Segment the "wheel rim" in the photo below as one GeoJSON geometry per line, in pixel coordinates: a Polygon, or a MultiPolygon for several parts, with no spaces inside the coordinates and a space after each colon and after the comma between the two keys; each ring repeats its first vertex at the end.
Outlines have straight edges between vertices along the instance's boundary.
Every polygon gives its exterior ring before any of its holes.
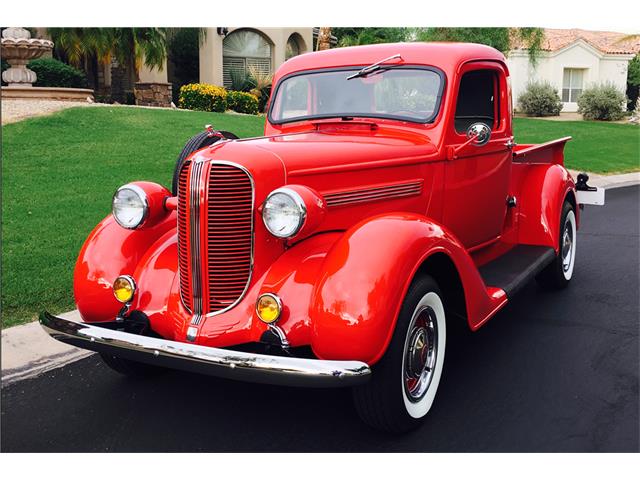
{"type": "Polygon", "coordinates": [[[567,217],[564,227],[564,231],[562,237],[562,247],[561,247],[563,271],[566,273],[571,269],[573,261],[574,241],[574,229],[571,220],[567,217]]]}
{"type": "Polygon", "coordinates": [[[437,323],[435,313],[431,307],[425,306],[415,312],[409,327],[405,347],[403,367],[403,383],[407,397],[412,402],[418,402],[424,397],[432,380],[437,359],[438,339],[437,323]]]}

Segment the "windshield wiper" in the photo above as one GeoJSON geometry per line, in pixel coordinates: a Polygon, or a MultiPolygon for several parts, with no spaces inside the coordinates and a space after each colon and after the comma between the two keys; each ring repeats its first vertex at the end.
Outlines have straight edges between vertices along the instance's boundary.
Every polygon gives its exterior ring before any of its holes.
{"type": "Polygon", "coordinates": [[[363,68],[356,73],[346,78],[349,80],[356,78],[364,77],[374,72],[384,69],[392,68],[398,66],[398,64],[388,65],[382,65],[383,63],[391,60],[398,59],[402,60],[401,54],[396,54],[389,57],[381,60],[368,66],[363,68]]]}

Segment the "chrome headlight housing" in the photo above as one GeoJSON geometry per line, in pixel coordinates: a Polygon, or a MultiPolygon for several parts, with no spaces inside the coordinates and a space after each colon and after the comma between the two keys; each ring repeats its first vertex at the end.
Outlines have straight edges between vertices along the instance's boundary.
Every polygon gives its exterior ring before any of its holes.
{"type": "Polygon", "coordinates": [[[262,215],[265,226],[270,233],[275,236],[281,238],[287,238],[295,236],[303,226],[307,215],[307,208],[301,196],[293,190],[285,187],[277,189],[269,194],[263,205],[262,215]]]}
{"type": "Polygon", "coordinates": [[[149,202],[145,191],[137,185],[127,184],[118,189],[113,197],[112,204],[112,212],[114,217],[118,224],[124,228],[133,229],[140,227],[145,221],[149,214],[149,202]]]}

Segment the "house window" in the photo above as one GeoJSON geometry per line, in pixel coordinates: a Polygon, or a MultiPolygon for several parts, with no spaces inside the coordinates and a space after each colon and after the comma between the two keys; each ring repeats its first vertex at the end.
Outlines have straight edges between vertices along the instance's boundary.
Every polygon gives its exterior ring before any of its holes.
{"type": "Polygon", "coordinates": [[[252,71],[267,75],[271,74],[271,65],[272,49],[271,45],[267,39],[259,33],[251,30],[237,30],[232,32],[223,39],[223,85],[228,88],[232,86],[233,82],[232,77],[236,76],[245,77],[252,71]]]}
{"type": "Polygon", "coordinates": [[[583,87],[584,69],[565,68],[563,78],[562,101],[565,102],[577,102],[577,98],[582,92],[583,87]]]}

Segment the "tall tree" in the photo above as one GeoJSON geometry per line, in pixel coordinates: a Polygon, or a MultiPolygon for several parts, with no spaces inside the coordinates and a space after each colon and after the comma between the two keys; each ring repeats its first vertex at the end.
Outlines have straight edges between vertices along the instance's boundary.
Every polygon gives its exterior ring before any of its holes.
{"type": "Polygon", "coordinates": [[[331,41],[332,31],[331,27],[319,27],[319,30],[317,44],[317,50],[327,50],[331,48],[331,41]]]}
{"type": "Polygon", "coordinates": [[[418,29],[415,35],[419,41],[439,41],[479,43],[488,45],[506,54],[516,45],[525,44],[528,51],[531,63],[535,65],[540,52],[544,38],[544,29],[531,27],[523,28],[493,27],[482,28],[468,27],[435,27],[431,28],[418,29]]]}
{"type": "MultiPolygon", "coordinates": [[[[135,28],[54,28],[48,29],[49,34],[59,50],[72,64],[81,65],[93,57],[102,63],[109,64],[114,58],[117,64],[116,69],[116,82],[121,80],[123,89],[127,92],[133,91],[133,86],[139,79],[139,74],[142,64],[152,69],[163,68],[167,55],[170,42],[178,29],[168,28],[135,28]]],[[[197,29],[199,38],[204,38],[205,29],[197,29]]]]}
{"type": "Polygon", "coordinates": [[[409,31],[408,29],[399,27],[364,27],[362,28],[332,28],[332,33],[338,38],[338,46],[347,46],[399,42],[407,40],[409,31]]]}

